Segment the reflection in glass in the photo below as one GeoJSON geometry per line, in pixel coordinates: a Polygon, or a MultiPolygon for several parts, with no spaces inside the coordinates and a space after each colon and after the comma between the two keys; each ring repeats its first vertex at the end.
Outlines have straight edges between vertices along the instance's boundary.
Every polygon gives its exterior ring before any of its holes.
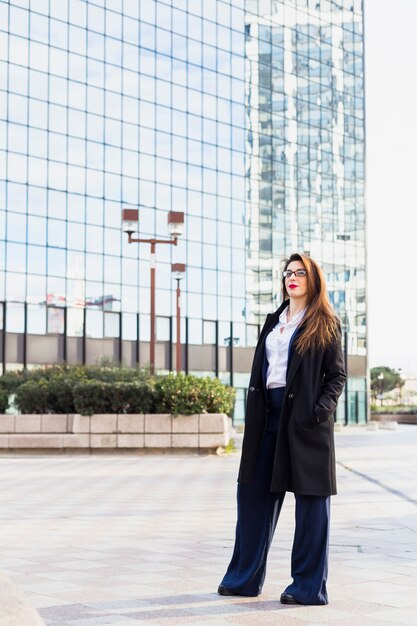
{"type": "Polygon", "coordinates": [[[46,307],[43,305],[30,305],[30,303],[27,307],[27,333],[32,334],[44,335],[46,332],[46,307]]]}
{"type": "Polygon", "coordinates": [[[15,333],[23,333],[25,324],[25,311],[24,304],[20,304],[15,302],[8,301],[6,305],[6,332],[15,333]]]}

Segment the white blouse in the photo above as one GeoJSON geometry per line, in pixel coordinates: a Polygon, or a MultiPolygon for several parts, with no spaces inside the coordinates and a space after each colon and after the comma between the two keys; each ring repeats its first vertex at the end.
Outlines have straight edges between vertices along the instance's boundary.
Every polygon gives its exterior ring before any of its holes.
{"type": "Polygon", "coordinates": [[[267,335],[266,342],[266,355],[268,362],[268,366],[266,378],[266,388],[271,388],[284,387],[286,384],[286,377],[289,345],[291,338],[297,327],[303,319],[306,310],[305,308],[298,313],[287,323],[287,314],[289,306],[280,315],[278,323],[271,332],[267,335]]]}

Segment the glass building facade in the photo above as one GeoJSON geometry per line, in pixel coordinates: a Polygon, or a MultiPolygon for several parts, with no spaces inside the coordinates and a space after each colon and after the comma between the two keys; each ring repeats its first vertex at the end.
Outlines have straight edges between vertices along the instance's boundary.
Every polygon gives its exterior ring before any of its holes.
{"type": "Polygon", "coordinates": [[[149,246],[128,244],[121,227],[121,208],[140,208],[140,236],[164,236],[168,211],[185,211],[185,232],[178,245],[157,247],[156,298],[157,324],[157,368],[172,369],[175,337],[175,281],[171,274],[171,262],[186,262],[187,270],[182,285],[182,327],[184,369],[194,373],[216,375],[239,388],[235,419],[241,419],[253,348],[263,319],[280,302],[280,260],[294,250],[307,251],[323,265],[331,298],[343,322],[350,375],[347,393],[340,405],[338,420],[364,421],[366,412],[366,331],[363,50],[362,7],[359,0],[264,0],[86,0],[14,0],[0,3],[0,269],[1,357],[3,370],[56,362],[93,362],[104,355],[131,365],[149,360],[149,246]]]}

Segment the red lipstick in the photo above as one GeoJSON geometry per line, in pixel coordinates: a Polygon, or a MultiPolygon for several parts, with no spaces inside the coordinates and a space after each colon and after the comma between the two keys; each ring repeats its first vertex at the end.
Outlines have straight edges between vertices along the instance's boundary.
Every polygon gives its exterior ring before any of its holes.
{"type": "Polygon", "coordinates": [[[292,284],[294,285],[289,285],[289,288],[292,289],[296,288],[298,286],[296,285],[292,284]]]}

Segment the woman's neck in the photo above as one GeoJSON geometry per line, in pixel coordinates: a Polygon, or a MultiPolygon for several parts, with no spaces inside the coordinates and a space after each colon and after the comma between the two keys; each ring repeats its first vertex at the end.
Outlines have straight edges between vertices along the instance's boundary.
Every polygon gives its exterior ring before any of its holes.
{"type": "Polygon", "coordinates": [[[306,299],[303,298],[303,299],[299,301],[295,301],[292,299],[290,299],[289,306],[289,308],[287,312],[287,317],[288,321],[289,321],[306,307],[306,299]]]}

